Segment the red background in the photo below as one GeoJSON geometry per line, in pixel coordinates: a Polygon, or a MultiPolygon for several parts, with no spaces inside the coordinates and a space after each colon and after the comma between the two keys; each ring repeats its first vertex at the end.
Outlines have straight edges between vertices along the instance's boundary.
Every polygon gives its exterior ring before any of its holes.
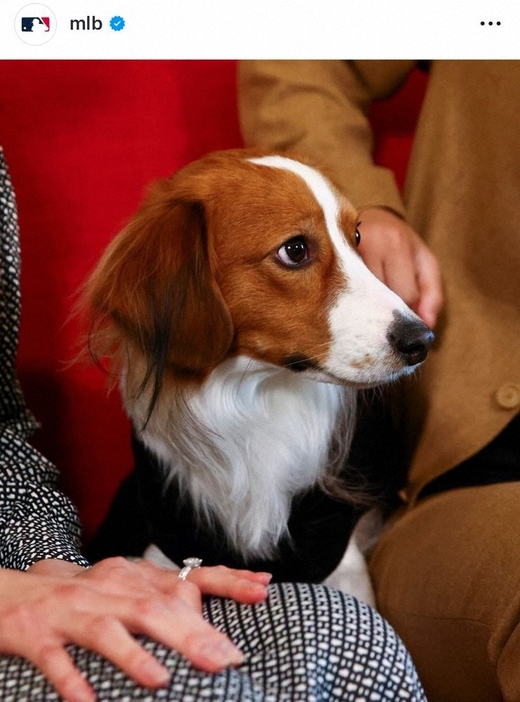
{"type": "MultiPolygon", "coordinates": [[[[242,146],[236,110],[236,63],[231,61],[58,61],[3,61],[0,65],[0,138],[10,169],[17,196],[20,219],[22,255],[22,320],[18,368],[28,404],[42,425],[34,443],[61,468],[64,489],[79,507],[87,539],[98,525],[119,482],[133,467],[129,444],[129,427],[116,390],[107,396],[105,376],[96,368],[70,363],[82,345],[79,321],[70,318],[78,290],[108,242],[134,212],[147,184],[211,150],[242,146]]],[[[426,77],[416,70],[399,95],[374,108],[372,118],[377,135],[376,160],[395,169],[398,181],[402,185],[426,77]]]]}

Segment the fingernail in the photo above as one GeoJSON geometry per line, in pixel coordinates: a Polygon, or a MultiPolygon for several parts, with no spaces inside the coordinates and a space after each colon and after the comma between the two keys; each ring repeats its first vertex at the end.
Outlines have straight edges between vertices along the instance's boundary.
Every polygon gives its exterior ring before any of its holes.
{"type": "Polygon", "coordinates": [[[144,662],[140,667],[140,673],[149,680],[149,684],[164,685],[168,683],[170,679],[170,674],[166,668],[155,659],[152,658],[144,662]]]}
{"type": "Polygon", "coordinates": [[[260,572],[256,574],[257,578],[257,580],[266,585],[267,585],[271,582],[272,578],[273,577],[271,573],[265,572],[260,572]]]}
{"type": "Polygon", "coordinates": [[[250,586],[252,587],[251,588],[252,594],[262,596],[267,596],[267,584],[255,583],[250,586]]]}
{"type": "Polygon", "coordinates": [[[225,667],[231,665],[238,665],[243,661],[244,655],[241,651],[234,646],[231,642],[226,640],[215,643],[207,644],[201,647],[199,652],[201,656],[218,665],[225,667]]]}
{"type": "Polygon", "coordinates": [[[90,687],[78,687],[67,694],[66,701],[69,702],[96,702],[96,695],[90,687]]]}

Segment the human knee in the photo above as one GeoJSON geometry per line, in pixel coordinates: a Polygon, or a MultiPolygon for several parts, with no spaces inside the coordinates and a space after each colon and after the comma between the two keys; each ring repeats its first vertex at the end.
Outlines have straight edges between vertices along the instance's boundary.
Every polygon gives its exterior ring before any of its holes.
{"type": "Polygon", "coordinates": [[[374,700],[393,699],[420,701],[425,699],[414,665],[406,648],[387,621],[370,606],[347,594],[326,586],[298,584],[283,584],[278,591],[290,609],[293,603],[296,614],[295,629],[291,629],[291,645],[298,649],[296,656],[301,665],[305,665],[313,671],[317,685],[326,689],[333,699],[351,700],[363,698],[374,700]]]}

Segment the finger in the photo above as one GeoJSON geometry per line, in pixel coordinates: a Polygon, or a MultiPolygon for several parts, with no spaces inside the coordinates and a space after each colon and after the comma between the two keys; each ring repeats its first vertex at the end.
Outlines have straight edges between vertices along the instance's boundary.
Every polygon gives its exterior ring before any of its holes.
{"type": "Polygon", "coordinates": [[[250,604],[260,602],[266,599],[268,594],[267,585],[271,579],[271,575],[267,573],[258,574],[259,579],[250,579],[251,572],[244,577],[244,571],[231,569],[221,565],[209,568],[199,568],[189,574],[191,581],[198,585],[202,593],[233,599],[237,601],[250,604]]]}
{"type": "MultiPolygon", "coordinates": [[[[254,571],[246,569],[226,568],[226,570],[234,574],[238,577],[265,584],[269,584],[272,578],[272,573],[261,571],[254,571]]],[[[157,584],[160,584],[160,580],[165,577],[169,577],[173,574],[178,575],[179,571],[168,568],[161,567],[150,561],[143,560],[138,565],[149,571],[148,576],[152,579],[159,578],[157,584]]],[[[210,570],[225,567],[223,566],[208,566],[197,569],[192,569],[190,576],[198,570],[210,570]]]]}
{"type": "MultiPolygon", "coordinates": [[[[120,668],[139,684],[148,687],[158,688],[166,685],[171,675],[164,666],[140,645],[127,629],[116,617],[108,616],[100,616],[90,620],[88,628],[79,630],[74,637],[75,641],[85,648],[95,651],[109,660],[120,668]]],[[[153,630],[153,626],[142,626],[142,633],[148,633],[145,629],[153,630]]]]}
{"type": "Polygon", "coordinates": [[[362,223],[359,227],[362,235],[359,251],[370,270],[386,285],[404,300],[412,309],[416,309],[420,302],[421,293],[417,275],[417,266],[415,258],[415,250],[421,247],[425,247],[418,235],[404,220],[387,210],[379,208],[369,208],[362,213],[362,223]]]}
{"type": "Polygon", "coordinates": [[[236,571],[239,575],[245,573],[247,578],[263,585],[269,585],[269,584],[273,578],[273,574],[262,571],[257,572],[253,570],[240,570],[236,571]]]}
{"type": "Polygon", "coordinates": [[[370,241],[366,242],[371,245],[360,251],[365,264],[376,277],[400,297],[409,306],[413,308],[418,303],[420,295],[419,287],[416,277],[415,262],[409,245],[400,238],[395,241],[387,235],[383,248],[376,246],[370,241]]]}
{"type": "Polygon", "coordinates": [[[380,255],[374,246],[366,245],[371,243],[366,235],[365,237],[361,239],[361,243],[359,247],[359,252],[365,264],[368,268],[381,282],[385,282],[384,279],[383,256],[380,255]]]}
{"type": "Polygon", "coordinates": [[[202,593],[200,587],[195,583],[193,581],[181,580],[176,576],[170,589],[170,599],[172,594],[175,598],[174,602],[181,601],[193,610],[198,612],[202,612],[202,593]]]}
{"type": "MultiPolygon", "coordinates": [[[[223,566],[195,568],[189,573],[187,582],[195,583],[204,594],[210,594],[223,597],[229,597],[245,603],[254,603],[264,600],[267,596],[267,586],[273,577],[270,573],[228,568],[223,566]]],[[[182,595],[185,591],[179,588],[178,571],[172,571],[168,569],[158,567],[151,563],[146,564],[142,563],[142,567],[147,570],[147,576],[155,587],[166,593],[176,592],[182,595]]]]}
{"type": "Polygon", "coordinates": [[[61,697],[68,702],[95,702],[96,696],[92,689],[75,666],[72,660],[59,641],[42,645],[41,641],[33,652],[23,652],[24,657],[30,660],[53,685],[61,697]]]}
{"type": "Polygon", "coordinates": [[[437,322],[438,316],[443,306],[443,297],[442,278],[439,264],[436,258],[427,248],[418,250],[416,254],[417,278],[420,291],[420,298],[417,307],[417,312],[429,327],[433,328],[437,322]]]}
{"type": "Polygon", "coordinates": [[[111,609],[113,614],[89,619],[87,628],[82,621],[75,627],[76,631],[67,630],[67,638],[103,655],[117,665],[140,684],[158,687],[165,683],[164,668],[129,634],[144,634],[187,657],[194,665],[208,672],[217,672],[230,665],[237,665],[243,658],[241,653],[224,634],[218,631],[203,618],[201,611],[201,600],[200,589],[193,583],[177,580],[175,591],[168,596],[157,595],[152,598],[119,598],[117,610],[111,609]]]}
{"type": "Polygon", "coordinates": [[[237,569],[230,569],[239,577],[254,581],[260,583],[264,585],[269,585],[272,580],[273,576],[271,572],[257,571],[252,571],[237,569]]]}
{"type": "MultiPolygon", "coordinates": [[[[128,621],[129,628],[135,632],[143,633],[176,650],[187,658],[196,666],[208,672],[217,672],[230,665],[236,665],[242,661],[243,655],[237,647],[222,633],[218,631],[204,619],[199,609],[180,597],[174,597],[168,606],[161,607],[157,602],[143,602],[140,607],[134,608],[134,617],[128,621]]],[[[199,589],[191,583],[180,582],[183,590],[190,584],[195,590],[199,589]]]]}
{"type": "Polygon", "coordinates": [[[172,619],[175,620],[175,627],[165,627],[165,619],[161,623],[161,630],[156,632],[157,636],[185,656],[197,667],[209,672],[217,672],[229,666],[235,666],[242,662],[243,654],[230,640],[226,635],[216,629],[204,619],[201,613],[192,609],[178,599],[175,604],[175,611],[172,615],[172,619]]]}
{"type": "Polygon", "coordinates": [[[410,249],[408,247],[400,251],[398,255],[388,255],[383,264],[383,282],[400,297],[410,308],[415,309],[420,299],[420,290],[417,278],[416,264],[410,249]]]}

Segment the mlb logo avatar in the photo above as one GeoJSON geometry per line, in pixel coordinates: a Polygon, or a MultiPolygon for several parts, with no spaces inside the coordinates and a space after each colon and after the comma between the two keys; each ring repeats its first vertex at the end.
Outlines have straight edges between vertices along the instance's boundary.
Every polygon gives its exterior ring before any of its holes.
{"type": "Polygon", "coordinates": [[[50,32],[50,17],[21,17],[21,32],[50,32]]]}
{"type": "Polygon", "coordinates": [[[18,37],[27,44],[36,45],[40,45],[45,43],[51,39],[56,30],[56,20],[54,14],[50,8],[44,5],[38,4],[30,4],[21,9],[17,15],[15,21],[15,27],[18,37]]]}

